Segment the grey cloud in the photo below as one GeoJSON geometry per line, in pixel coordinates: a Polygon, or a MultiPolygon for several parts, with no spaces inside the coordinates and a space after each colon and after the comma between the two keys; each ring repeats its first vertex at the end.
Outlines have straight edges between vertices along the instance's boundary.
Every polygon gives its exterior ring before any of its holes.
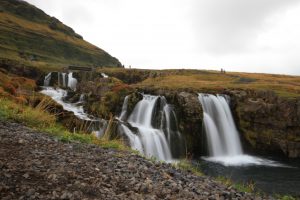
{"type": "Polygon", "coordinates": [[[72,24],[75,24],[86,23],[92,20],[94,20],[93,17],[93,13],[89,13],[88,6],[83,4],[77,3],[69,4],[71,3],[65,2],[63,3],[67,5],[62,6],[63,10],[63,15],[64,20],[72,24]]]}
{"type": "Polygon", "coordinates": [[[198,42],[195,44],[202,50],[214,54],[240,53],[251,49],[251,47],[259,33],[264,30],[264,26],[267,26],[266,21],[271,14],[283,12],[290,6],[300,2],[296,0],[290,0],[286,1],[282,0],[197,0],[195,4],[192,15],[193,19],[196,37],[198,42]]]}

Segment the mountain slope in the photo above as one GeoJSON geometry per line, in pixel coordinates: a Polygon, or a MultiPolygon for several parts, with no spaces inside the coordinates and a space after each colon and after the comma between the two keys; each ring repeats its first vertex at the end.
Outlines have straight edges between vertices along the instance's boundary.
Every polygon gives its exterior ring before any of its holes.
{"type": "Polygon", "coordinates": [[[24,1],[16,0],[0,0],[0,60],[8,60],[26,65],[39,67],[40,69],[62,67],[67,65],[98,66],[121,66],[121,63],[115,58],[111,56],[106,52],[99,48],[87,42],[71,28],[65,25],[55,18],[49,16],[41,10],[24,1]]]}

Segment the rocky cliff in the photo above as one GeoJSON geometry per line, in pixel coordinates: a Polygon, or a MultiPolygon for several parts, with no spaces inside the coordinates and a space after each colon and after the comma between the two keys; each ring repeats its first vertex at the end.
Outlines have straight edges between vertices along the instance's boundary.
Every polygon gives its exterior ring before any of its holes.
{"type": "Polygon", "coordinates": [[[132,85],[140,92],[151,94],[165,96],[169,103],[175,105],[175,110],[178,118],[179,128],[186,140],[186,153],[190,153],[196,156],[207,154],[205,138],[202,127],[203,111],[197,97],[198,92],[217,94],[228,94],[231,98],[231,107],[244,149],[247,153],[274,155],[292,158],[300,158],[300,98],[298,95],[297,83],[298,77],[274,75],[239,74],[239,77],[235,74],[221,74],[206,72],[196,72],[188,70],[183,71],[177,70],[149,71],[151,70],[123,70],[119,69],[113,70],[106,69],[105,73],[110,73],[110,76],[116,76],[128,83],[136,83],[132,85]],[[255,77],[251,83],[241,83],[236,81],[244,77],[255,77]],[[217,84],[220,78],[224,79],[219,87],[210,87],[217,84]],[[267,83],[270,90],[263,87],[267,83]],[[257,88],[256,84],[261,84],[262,88],[257,88]],[[228,85],[232,82],[237,85],[228,85]],[[276,81],[281,84],[279,88],[276,81]],[[184,82],[179,82],[184,77],[184,82]],[[220,87],[224,84],[224,88],[220,87]]]}
{"type": "Polygon", "coordinates": [[[233,98],[233,108],[236,113],[236,121],[239,127],[241,133],[253,150],[254,149],[258,153],[283,155],[292,158],[300,157],[300,98],[294,98],[290,99],[277,96],[274,92],[265,90],[261,91],[246,90],[244,91],[230,91],[230,93],[233,98]]]}

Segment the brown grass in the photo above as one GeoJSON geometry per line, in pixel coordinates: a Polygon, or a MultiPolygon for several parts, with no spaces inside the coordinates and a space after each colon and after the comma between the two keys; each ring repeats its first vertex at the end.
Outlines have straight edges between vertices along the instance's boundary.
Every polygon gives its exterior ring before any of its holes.
{"type": "Polygon", "coordinates": [[[213,90],[236,89],[242,89],[265,90],[271,90],[278,94],[279,96],[291,98],[300,97],[300,76],[295,76],[277,75],[267,74],[235,73],[235,72],[223,74],[216,72],[207,72],[205,73],[199,73],[193,74],[183,73],[183,75],[167,75],[169,74],[154,78],[149,78],[140,83],[134,85],[139,88],[154,88],[179,89],[206,90],[213,90]]]}

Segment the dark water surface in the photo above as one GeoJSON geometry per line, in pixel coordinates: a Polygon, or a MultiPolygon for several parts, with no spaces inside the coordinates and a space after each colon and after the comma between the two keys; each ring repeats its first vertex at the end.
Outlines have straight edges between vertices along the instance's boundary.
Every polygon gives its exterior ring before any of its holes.
{"type": "Polygon", "coordinates": [[[235,182],[241,183],[245,183],[254,182],[257,189],[266,193],[271,194],[284,194],[296,196],[300,198],[300,160],[295,161],[284,161],[272,158],[267,158],[269,159],[277,161],[289,167],[276,167],[259,165],[241,166],[225,166],[221,164],[201,159],[200,162],[197,162],[197,166],[201,169],[203,173],[210,176],[215,177],[221,176],[229,178],[235,182]]]}

